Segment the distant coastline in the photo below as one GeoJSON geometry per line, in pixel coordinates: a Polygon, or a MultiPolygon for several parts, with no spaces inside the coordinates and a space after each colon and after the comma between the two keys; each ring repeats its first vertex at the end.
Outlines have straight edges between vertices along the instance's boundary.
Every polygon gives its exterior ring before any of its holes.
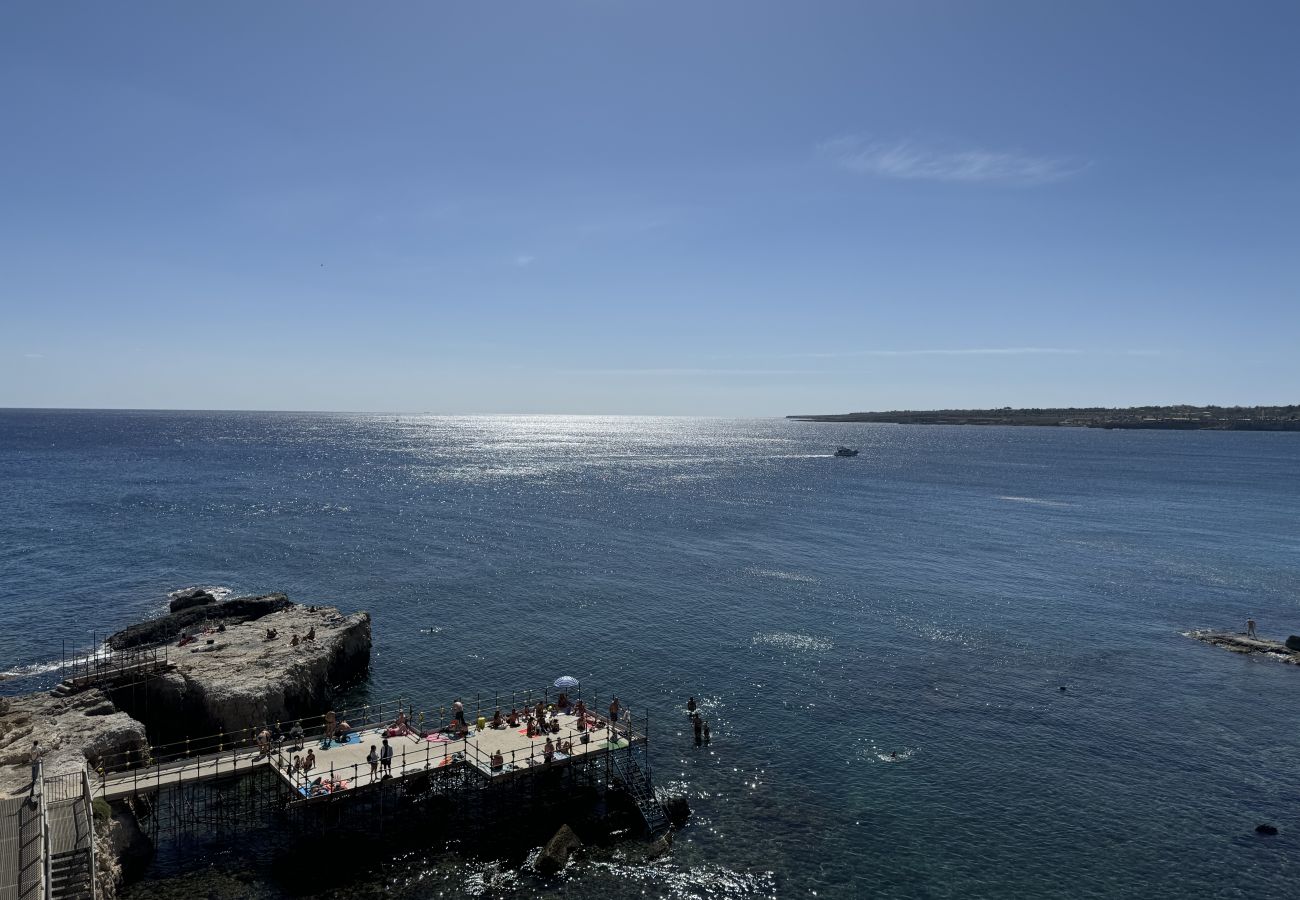
{"type": "Polygon", "coordinates": [[[1120,408],[1062,408],[990,409],[866,412],[790,415],[788,419],[827,423],[847,423],[856,422],[902,424],[987,425],[1080,427],[1118,429],[1273,431],[1300,431],[1300,405],[1243,407],[1183,406],[1179,405],[1120,408]]]}

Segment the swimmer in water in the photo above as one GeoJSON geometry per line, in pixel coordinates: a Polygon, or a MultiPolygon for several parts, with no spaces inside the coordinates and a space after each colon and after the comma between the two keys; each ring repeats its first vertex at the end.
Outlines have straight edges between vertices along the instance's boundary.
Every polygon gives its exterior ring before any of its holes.
{"type": "Polygon", "coordinates": [[[898,756],[897,751],[891,751],[891,752],[890,756],[891,760],[897,760],[898,756]]]}

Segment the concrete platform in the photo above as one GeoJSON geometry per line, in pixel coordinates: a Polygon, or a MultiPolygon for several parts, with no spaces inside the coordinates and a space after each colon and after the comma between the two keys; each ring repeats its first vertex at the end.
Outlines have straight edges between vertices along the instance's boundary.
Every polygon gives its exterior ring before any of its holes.
{"type": "MultiPolygon", "coordinates": [[[[544,748],[548,736],[556,747],[563,741],[572,742],[573,758],[629,746],[627,729],[620,725],[617,744],[611,743],[609,730],[604,721],[585,732],[589,740],[583,744],[577,718],[570,714],[559,714],[560,733],[528,738],[525,728],[471,728],[468,739],[423,738],[416,734],[388,738],[393,754],[390,775],[396,778],[463,762],[491,778],[503,778],[545,765],[544,748]],[[491,769],[491,757],[496,751],[501,753],[505,765],[497,772],[491,769]]],[[[312,796],[311,785],[317,778],[336,784],[334,793],[363,787],[381,780],[385,773],[382,765],[373,775],[366,759],[372,746],[382,752],[384,729],[365,729],[350,743],[325,745],[319,738],[307,741],[301,751],[284,747],[276,757],[276,768],[289,784],[304,797],[312,796]],[[308,749],[315,753],[315,765],[306,775],[291,772],[292,757],[305,755],[308,749]]],[[[550,766],[563,765],[569,757],[557,752],[550,766]]],[[[633,732],[631,741],[644,740],[644,736],[633,732]]]]}

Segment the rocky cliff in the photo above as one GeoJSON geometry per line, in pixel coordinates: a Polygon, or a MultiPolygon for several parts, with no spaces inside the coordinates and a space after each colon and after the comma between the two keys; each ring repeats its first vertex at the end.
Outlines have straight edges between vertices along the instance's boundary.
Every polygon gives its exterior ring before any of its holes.
{"type": "Polygon", "coordinates": [[[229,734],[302,716],[320,715],[327,710],[332,688],[350,682],[368,669],[371,645],[371,620],[366,611],[344,616],[332,607],[309,607],[293,604],[252,621],[197,635],[198,641],[185,647],[171,647],[168,651],[173,670],[149,681],[143,699],[119,698],[119,702],[145,716],[156,741],[223,731],[229,734]],[[268,629],[277,635],[267,640],[268,629]],[[314,639],[305,639],[314,629],[314,639]]]}

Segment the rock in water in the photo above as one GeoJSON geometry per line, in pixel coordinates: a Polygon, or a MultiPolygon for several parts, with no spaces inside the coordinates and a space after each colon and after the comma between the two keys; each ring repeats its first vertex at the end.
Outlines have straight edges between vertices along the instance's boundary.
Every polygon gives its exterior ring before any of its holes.
{"type": "Polygon", "coordinates": [[[550,840],[540,854],[535,864],[538,871],[544,875],[554,875],[564,868],[571,856],[582,848],[581,841],[573,830],[565,823],[550,840]]]}
{"type": "Polygon", "coordinates": [[[688,802],[685,797],[672,797],[665,803],[665,809],[670,821],[674,828],[680,829],[685,823],[691,814],[691,810],[688,802]]]}
{"type": "Polygon", "coordinates": [[[1286,639],[1285,646],[1292,651],[1300,651],[1300,636],[1292,635],[1286,639]]]}
{"type": "Polygon", "coordinates": [[[1270,824],[1258,824],[1255,829],[1256,833],[1266,835],[1277,835],[1278,831],[1277,827],[1270,824]]]}
{"type": "Polygon", "coordinates": [[[171,594],[171,599],[169,607],[170,611],[174,613],[193,607],[215,603],[217,598],[207,590],[196,587],[176,591],[171,594]]]}

